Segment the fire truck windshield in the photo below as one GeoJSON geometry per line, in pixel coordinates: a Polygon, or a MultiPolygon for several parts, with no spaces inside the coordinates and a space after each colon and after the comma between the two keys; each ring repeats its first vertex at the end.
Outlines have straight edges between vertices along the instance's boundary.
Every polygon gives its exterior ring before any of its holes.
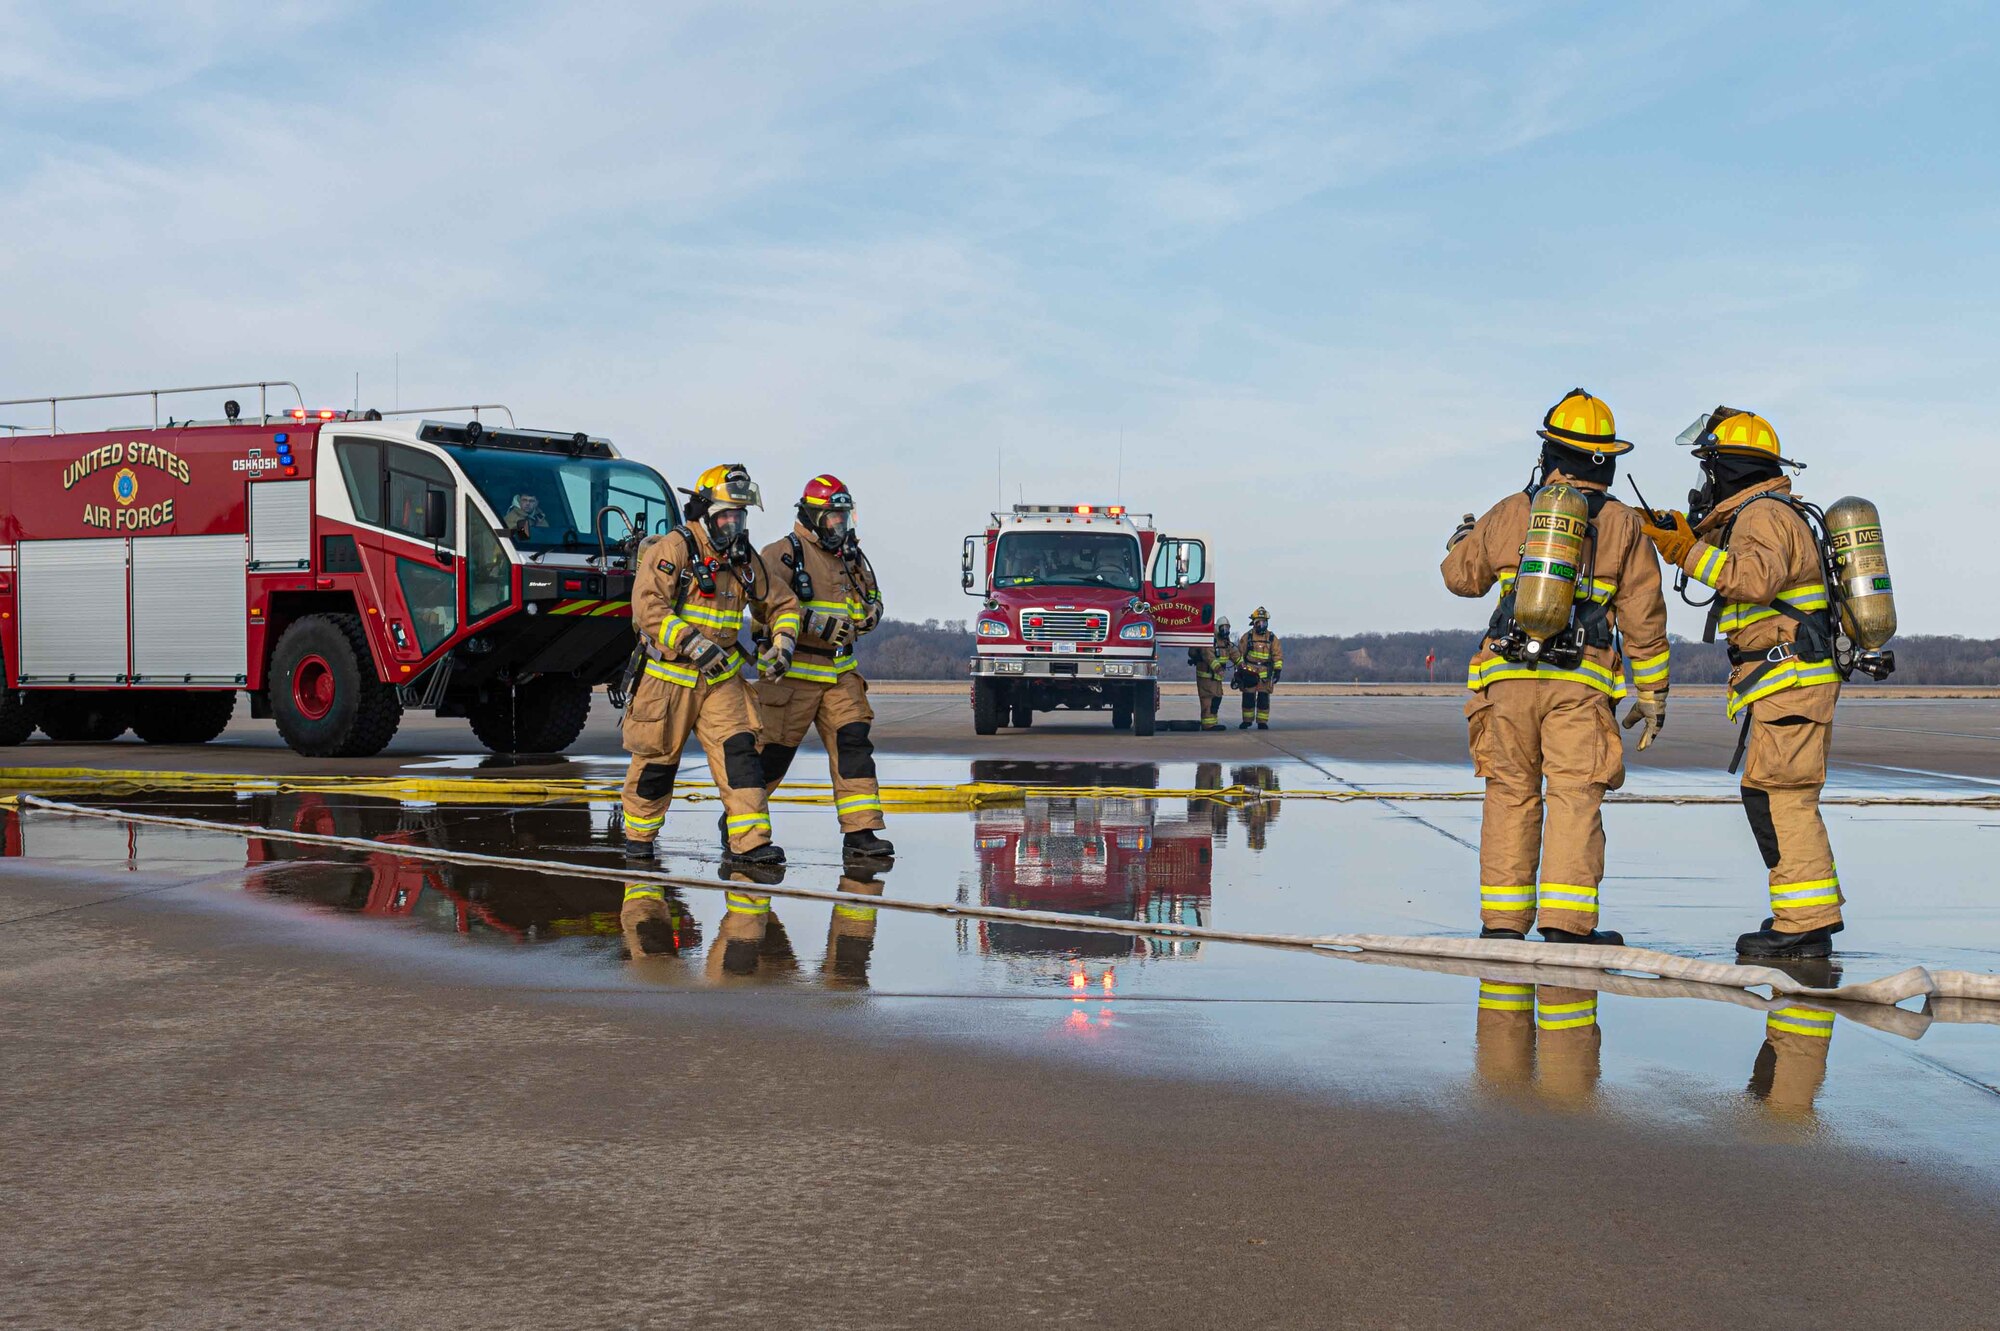
{"type": "Polygon", "coordinates": [[[1102,587],[1134,592],[1140,588],[1139,547],[1137,539],[1123,532],[1041,531],[1018,530],[1001,534],[995,556],[993,581],[996,588],[1041,585],[1102,587]]]}
{"type": "MultiPolygon", "coordinates": [[[[503,531],[521,549],[597,551],[599,541],[593,531],[594,516],[607,505],[622,509],[639,532],[664,532],[680,522],[680,511],[662,477],[650,467],[624,460],[578,458],[522,450],[444,446],[500,520],[503,531]]],[[[619,542],[628,534],[616,515],[604,516],[604,534],[607,542],[619,542]]]]}

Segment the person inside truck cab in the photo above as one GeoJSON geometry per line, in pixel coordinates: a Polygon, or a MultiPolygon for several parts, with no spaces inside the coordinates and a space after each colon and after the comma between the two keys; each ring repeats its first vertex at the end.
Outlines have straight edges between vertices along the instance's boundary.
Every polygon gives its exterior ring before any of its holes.
{"type": "Polygon", "coordinates": [[[1132,586],[1137,578],[1130,546],[1123,542],[1103,542],[1097,556],[1093,577],[1097,581],[1106,585],[1121,586],[1132,586]]]}
{"type": "Polygon", "coordinates": [[[523,539],[527,539],[535,528],[545,528],[549,525],[547,516],[541,509],[538,497],[533,494],[515,494],[503,519],[503,526],[510,534],[523,539]]]}

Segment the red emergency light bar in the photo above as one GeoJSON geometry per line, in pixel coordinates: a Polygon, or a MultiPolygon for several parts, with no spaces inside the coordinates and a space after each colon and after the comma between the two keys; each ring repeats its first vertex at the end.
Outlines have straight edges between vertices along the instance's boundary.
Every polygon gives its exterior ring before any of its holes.
{"type": "Polygon", "coordinates": [[[313,420],[328,421],[338,419],[341,414],[331,409],[321,409],[314,411],[302,408],[295,408],[290,410],[289,414],[292,419],[299,421],[313,420]]]}

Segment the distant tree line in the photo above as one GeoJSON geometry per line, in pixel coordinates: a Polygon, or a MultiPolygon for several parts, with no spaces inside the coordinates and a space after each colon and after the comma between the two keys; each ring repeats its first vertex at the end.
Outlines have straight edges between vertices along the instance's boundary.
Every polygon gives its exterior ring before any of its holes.
{"type": "MultiPolygon", "coordinates": [[[[1475,630],[1439,631],[1327,636],[1283,635],[1286,680],[1297,682],[1422,682],[1433,676],[1425,664],[1426,654],[1434,654],[1437,682],[1460,682],[1481,638],[1475,630]]],[[[861,641],[857,654],[868,677],[887,680],[957,680],[965,678],[975,642],[966,620],[909,622],[889,620],[861,641]]],[[[1937,635],[1900,637],[1891,644],[1899,662],[1893,683],[1920,685],[2000,686],[2000,641],[1937,635]]],[[[1673,639],[1672,679],[1679,683],[1722,683],[1729,667],[1722,644],[1705,644],[1673,639]]],[[[1162,677],[1169,679],[1192,679],[1184,650],[1162,651],[1162,677]]]]}

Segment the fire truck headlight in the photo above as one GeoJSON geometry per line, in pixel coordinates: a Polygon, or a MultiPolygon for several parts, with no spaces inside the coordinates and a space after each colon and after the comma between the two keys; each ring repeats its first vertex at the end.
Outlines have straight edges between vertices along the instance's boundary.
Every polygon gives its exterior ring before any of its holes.
{"type": "Polygon", "coordinates": [[[995,663],[995,673],[1001,673],[1020,674],[1024,673],[1025,662],[1018,660],[1000,660],[995,663]]]}
{"type": "Polygon", "coordinates": [[[1106,662],[1103,666],[1103,673],[1108,676],[1131,676],[1134,672],[1132,664],[1128,662],[1106,662]]]}
{"type": "Polygon", "coordinates": [[[997,616],[988,616],[982,615],[978,621],[977,635],[982,638],[1004,638],[1010,636],[1010,629],[1005,619],[997,616]]]}
{"type": "Polygon", "coordinates": [[[1151,641],[1154,636],[1154,627],[1152,623],[1143,621],[1126,624],[1120,631],[1119,636],[1121,640],[1130,641],[1151,641]]]}

